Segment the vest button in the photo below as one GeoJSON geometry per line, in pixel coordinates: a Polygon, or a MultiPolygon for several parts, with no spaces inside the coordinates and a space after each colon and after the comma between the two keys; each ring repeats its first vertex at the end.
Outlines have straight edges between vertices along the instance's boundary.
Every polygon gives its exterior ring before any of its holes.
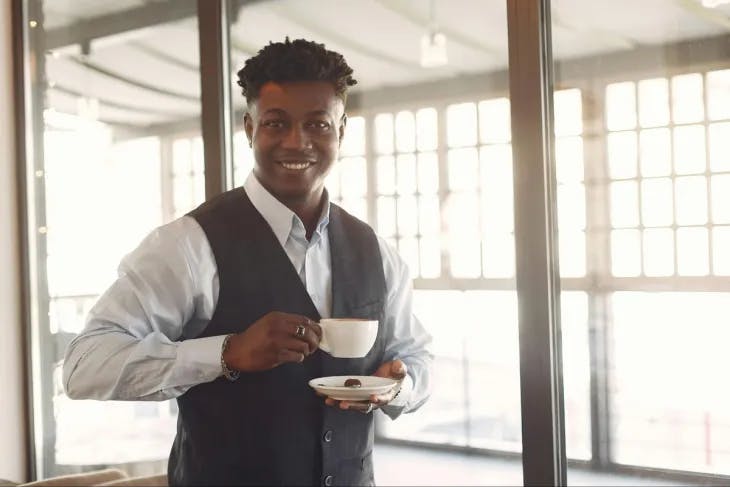
{"type": "Polygon", "coordinates": [[[332,475],[328,475],[324,478],[323,482],[326,487],[329,487],[333,485],[333,480],[334,480],[332,475]]]}
{"type": "Polygon", "coordinates": [[[333,434],[332,430],[328,430],[324,435],[323,440],[328,443],[332,441],[333,434]]]}

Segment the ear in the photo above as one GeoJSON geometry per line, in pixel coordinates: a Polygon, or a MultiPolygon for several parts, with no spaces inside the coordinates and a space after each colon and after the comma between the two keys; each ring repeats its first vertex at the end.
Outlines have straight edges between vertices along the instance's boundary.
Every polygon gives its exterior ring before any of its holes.
{"type": "Polygon", "coordinates": [[[252,146],[253,134],[253,121],[251,116],[249,112],[244,113],[244,128],[250,147],[252,146]]]}
{"type": "Polygon", "coordinates": [[[342,146],[341,145],[345,132],[346,125],[347,121],[347,115],[348,114],[344,113],[341,119],[339,127],[338,140],[338,145],[342,146]]]}

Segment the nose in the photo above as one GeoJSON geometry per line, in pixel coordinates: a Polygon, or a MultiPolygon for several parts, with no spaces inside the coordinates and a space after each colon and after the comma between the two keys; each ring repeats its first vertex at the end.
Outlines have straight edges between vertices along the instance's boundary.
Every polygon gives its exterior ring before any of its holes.
{"type": "Polygon", "coordinates": [[[288,130],[282,141],[282,147],[286,149],[295,149],[297,150],[309,148],[311,147],[311,141],[307,133],[303,128],[294,126],[288,130]]]}

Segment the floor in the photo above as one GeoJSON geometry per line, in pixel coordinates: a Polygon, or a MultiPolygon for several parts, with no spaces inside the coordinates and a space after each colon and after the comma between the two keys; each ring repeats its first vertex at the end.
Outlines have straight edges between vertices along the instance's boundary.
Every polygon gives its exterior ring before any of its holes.
{"type": "MultiPolygon", "coordinates": [[[[522,466],[520,460],[471,455],[455,452],[444,452],[420,448],[386,444],[376,444],[374,458],[377,484],[381,486],[490,486],[522,486],[522,466]]],[[[568,484],[578,486],[686,486],[688,483],[672,482],[644,477],[621,474],[611,474],[571,468],[568,472],[568,484]]]]}

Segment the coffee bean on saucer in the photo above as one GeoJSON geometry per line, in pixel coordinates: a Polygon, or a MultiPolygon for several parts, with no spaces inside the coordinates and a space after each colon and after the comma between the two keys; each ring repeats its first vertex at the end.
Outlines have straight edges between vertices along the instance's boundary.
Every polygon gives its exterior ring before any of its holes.
{"type": "Polygon", "coordinates": [[[347,387],[356,388],[360,388],[362,385],[360,380],[354,378],[350,378],[345,381],[344,386],[347,387]]]}

